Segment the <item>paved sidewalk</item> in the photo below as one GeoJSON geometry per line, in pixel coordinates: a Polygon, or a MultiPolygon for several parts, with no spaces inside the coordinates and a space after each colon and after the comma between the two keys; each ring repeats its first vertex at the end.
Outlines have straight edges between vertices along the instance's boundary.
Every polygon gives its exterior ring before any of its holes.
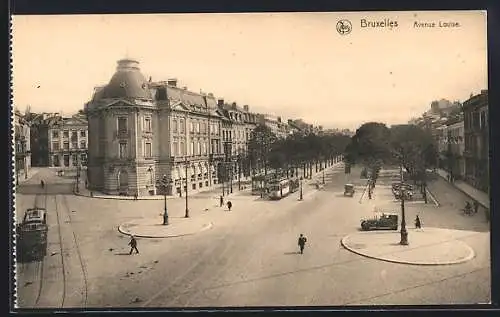
{"type": "MultiPolygon", "coordinates": [[[[77,193],[75,187],[75,195],[99,199],[131,200],[135,200],[133,196],[128,196],[108,195],[97,192],[92,192],[85,188],[83,181],[80,179],[79,190],[77,193]]],[[[210,197],[215,199],[220,197],[222,189],[222,185],[215,185],[215,186],[191,193],[187,192],[189,196],[195,198],[205,198],[210,197]]],[[[246,189],[238,190],[238,183],[233,183],[233,193],[224,196],[225,200],[232,199],[239,196],[250,196],[251,188],[251,183],[249,186],[247,180],[242,181],[242,182],[246,189]]],[[[322,170],[314,172],[311,179],[309,179],[309,184],[314,186],[317,182],[321,182],[322,170]]],[[[136,200],[164,200],[164,195],[153,195],[151,196],[139,196],[136,200]]],[[[325,169],[325,172],[329,170],[343,166],[343,162],[339,161],[325,169]]],[[[181,198],[179,195],[171,195],[167,196],[167,200],[176,199],[184,199],[185,192],[181,198]]],[[[254,196],[258,198],[258,195],[254,196]]]]}
{"type": "Polygon", "coordinates": [[[19,172],[19,176],[18,183],[21,184],[25,183],[29,181],[36,175],[40,172],[40,168],[35,167],[31,167],[28,171],[28,176],[29,177],[25,178],[24,172],[19,172]]]}
{"type": "MultiPolygon", "coordinates": [[[[465,182],[457,180],[450,184],[458,189],[471,198],[476,201],[484,207],[488,209],[490,208],[490,199],[488,194],[477,189],[470,185],[465,182]]],[[[448,173],[441,169],[437,169],[437,174],[447,181],[448,181],[447,177],[448,173]]]]}
{"type": "Polygon", "coordinates": [[[409,245],[405,246],[399,244],[400,238],[400,231],[379,231],[359,232],[343,237],[341,243],[345,248],[354,253],[370,258],[396,263],[414,265],[446,265],[463,263],[472,259],[475,255],[474,250],[460,239],[476,234],[476,232],[468,231],[432,228],[427,227],[420,229],[408,229],[409,235],[408,234],[409,245]]]}

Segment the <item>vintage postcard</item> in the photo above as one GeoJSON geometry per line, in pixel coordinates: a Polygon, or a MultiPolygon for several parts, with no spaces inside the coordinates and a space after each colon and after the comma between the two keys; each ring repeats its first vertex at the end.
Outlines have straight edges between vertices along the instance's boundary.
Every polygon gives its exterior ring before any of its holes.
{"type": "Polygon", "coordinates": [[[490,304],[491,294],[487,40],[487,11],[282,13],[12,16],[12,89],[15,208],[11,215],[15,221],[15,309],[162,308],[391,305],[490,304]]]}

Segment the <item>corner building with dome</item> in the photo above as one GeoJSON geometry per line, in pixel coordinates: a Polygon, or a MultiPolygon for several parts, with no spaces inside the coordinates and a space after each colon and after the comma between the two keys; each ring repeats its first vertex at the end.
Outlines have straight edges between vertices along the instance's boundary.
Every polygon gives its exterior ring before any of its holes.
{"type": "Polygon", "coordinates": [[[236,160],[244,156],[247,150],[244,145],[237,148],[232,147],[233,136],[222,128],[234,125],[246,128],[246,142],[252,130],[257,124],[257,115],[248,112],[248,105],[241,109],[233,103],[229,112],[222,99],[217,100],[212,94],[195,93],[183,88],[178,87],[175,79],[164,82],[152,82],[144,77],[140,70],[138,61],[131,59],[123,59],[118,61],[116,72],[106,86],[95,88],[92,98],[85,106],[88,122],[88,158],[87,177],[89,189],[112,195],[144,196],[162,194],[182,196],[187,188],[190,192],[204,190],[229,178],[236,179],[242,171],[236,160]],[[239,113],[238,117],[227,114],[235,112],[239,113]]]}

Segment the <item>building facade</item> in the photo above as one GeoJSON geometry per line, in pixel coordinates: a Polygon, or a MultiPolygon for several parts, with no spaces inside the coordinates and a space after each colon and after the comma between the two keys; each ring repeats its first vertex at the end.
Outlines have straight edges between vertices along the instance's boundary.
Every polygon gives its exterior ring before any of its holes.
{"type": "Polygon", "coordinates": [[[31,124],[32,165],[42,167],[65,167],[70,168],[85,165],[87,160],[87,149],[88,143],[87,139],[88,129],[88,125],[85,116],[79,114],[69,117],[63,117],[57,113],[53,114],[42,113],[42,114],[35,115],[31,124]]]}
{"type": "Polygon", "coordinates": [[[464,121],[464,133],[465,145],[464,149],[465,165],[465,181],[471,185],[485,192],[489,192],[489,146],[488,101],[488,91],[484,89],[481,93],[471,97],[463,103],[464,121]]]}
{"type": "Polygon", "coordinates": [[[177,80],[173,79],[163,82],[146,81],[140,70],[138,61],[129,59],[119,60],[117,68],[108,85],[96,88],[91,101],[86,104],[85,109],[88,118],[89,134],[88,179],[90,189],[101,191],[108,194],[143,195],[151,195],[162,193],[169,195],[182,195],[189,191],[199,191],[236,177],[239,170],[233,166],[234,158],[245,151],[246,134],[245,115],[236,105],[227,107],[222,100],[217,100],[212,94],[196,93],[177,86],[177,80]]]}
{"type": "Polygon", "coordinates": [[[85,166],[87,162],[88,132],[88,126],[87,121],[84,117],[77,115],[65,118],[63,116],[56,121],[51,121],[51,124],[47,128],[47,136],[49,153],[48,158],[48,166],[53,167],[70,167],[85,166]]]}
{"type": "Polygon", "coordinates": [[[465,168],[465,162],[463,154],[465,149],[464,132],[464,120],[456,120],[448,122],[447,127],[447,140],[448,163],[449,167],[448,167],[455,179],[463,179],[466,173],[465,168]]]}
{"type": "Polygon", "coordinates": [[[14,111],[14,145],[15,161],[15,165],[16,181],[22,178],[26,179],[28,175],[31,165],[31,157],[30,134],[30,127],[24,116],[18,111],[14,111]]]}

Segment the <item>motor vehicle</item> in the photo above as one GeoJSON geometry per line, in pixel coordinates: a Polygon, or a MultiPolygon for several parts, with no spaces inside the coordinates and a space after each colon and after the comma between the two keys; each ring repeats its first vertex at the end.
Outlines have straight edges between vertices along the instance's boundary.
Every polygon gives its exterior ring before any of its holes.
{"type": "Polygon", "coordinates": [[[345,184],[344,187],[344,196],[354,197],[355,189],[353,184],[345,184]]]}
{"type": "Polygon", "coordinates": [[[365,231],[374,230],[398,230],[398,214],[392,213],[384,213],[377,215],[373,218],[369,219],[361,219],[361,229],[365,231]]]}
{"type": "Polygon", "coordinates": [[[30,208],[26,210],[22,223],[16,226],[16,230],[17,242],[16,240],[17,253],[20,259],[39,259],[46,255],[47,243],[47,234],[48,230],[46,209],[37,207],[35,208],[30,208]]]}

